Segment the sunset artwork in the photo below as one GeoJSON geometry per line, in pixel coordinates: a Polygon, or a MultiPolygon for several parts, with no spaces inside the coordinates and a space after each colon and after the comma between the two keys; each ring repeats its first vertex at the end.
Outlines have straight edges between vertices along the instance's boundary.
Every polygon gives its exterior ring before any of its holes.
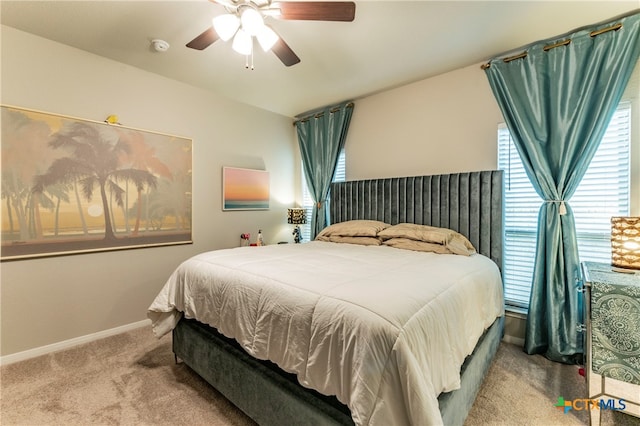
{"type": "Polygon", "coordinates": [[[1,106],[2,197],[1,214],[1,260],[13,260],[37,257],[191,243],[191,234],[192,143],[191,139],[135,129],[116,124],[86,120],[14,107],[1,106]]]}
{"type": "Polygon", "coordinates": [[[223,167],[223,210],[263,210],[269,208],[269,190],[270,186],[269,173],[265,171],[239,168],[223,167]]]}

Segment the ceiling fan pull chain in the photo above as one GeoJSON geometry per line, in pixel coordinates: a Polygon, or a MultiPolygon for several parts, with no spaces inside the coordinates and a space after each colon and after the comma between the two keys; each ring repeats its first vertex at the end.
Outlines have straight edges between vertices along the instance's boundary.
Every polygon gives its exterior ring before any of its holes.
{"type": "Polygon", "coordinates": [[[254,70],[254,54],[253,46],[251,46],[251,49],[249,54],[245,56],[245,69],[249,69],[254,70]],[[251,63],[249,67],[249,64],[249,56],[251,59],[251,63]]]}

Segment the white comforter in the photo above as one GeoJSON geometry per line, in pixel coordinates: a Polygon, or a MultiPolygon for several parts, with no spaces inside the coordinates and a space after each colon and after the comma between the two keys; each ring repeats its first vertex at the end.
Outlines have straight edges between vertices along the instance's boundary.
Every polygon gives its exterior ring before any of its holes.
{"type": "Polygon", "coordinates": [[[247,247],[207,252],[189,259],[176,269],[149,309],[155,333],[159,338],[174,327],[181,314],[213,326],[226,336],[234,338],[254,357],[273,361],[285,370],[296,374],[301,384],[337,398],[349,407],[356,425],[429,425],[442,423],[437,401],[438,394],[459,388],[461,365],[483,332],[503,311],[502,286],[498,269],[492,261],[482,255],[462,256],[415,252],[383,246],[365,246],[314,241],[306,244],[247,247]]]}

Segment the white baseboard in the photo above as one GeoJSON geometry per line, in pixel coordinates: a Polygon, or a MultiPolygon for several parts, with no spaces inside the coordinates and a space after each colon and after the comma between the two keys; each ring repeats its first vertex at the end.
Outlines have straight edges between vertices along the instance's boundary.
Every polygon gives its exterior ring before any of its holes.
{"type": "Polygon", "coordinates": [[[16,353],[0,357],[0,365],[6,365],[43,355],[71,348],[79,345],[122,333],[150,325],[152,320],[146,319],[144,320],[91,334],[55,343],[16,353]]]}

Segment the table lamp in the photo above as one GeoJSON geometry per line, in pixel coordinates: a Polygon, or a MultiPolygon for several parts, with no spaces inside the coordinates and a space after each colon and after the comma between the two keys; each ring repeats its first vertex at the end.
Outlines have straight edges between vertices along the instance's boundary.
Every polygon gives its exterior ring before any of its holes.
{"type": "Polygon", "coordinates": [[[611,263],[613,271],[633,273],[640,270],[640,217],[611,217],[611,238],[612,258],[611,263]]]}
{"type": "Polygon", "coordinates": [[[301,208],[289,208],[287,212],[287,220],[289,224],[294,224],[296,225],[293,232],[294,240],[295,243],[300,243],[301,239],[302,240],[300,227],[298,226],[301,224],[305,224],[306,220],[305,209],[301,208]]]}

